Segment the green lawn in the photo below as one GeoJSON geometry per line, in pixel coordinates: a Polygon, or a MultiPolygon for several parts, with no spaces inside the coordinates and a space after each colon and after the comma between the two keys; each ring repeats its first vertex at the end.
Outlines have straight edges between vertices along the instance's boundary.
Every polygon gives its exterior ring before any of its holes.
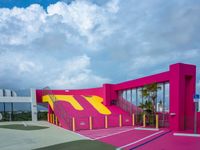
{"type": "Polygon", "coordinates": [[[12,129],[19,130],[39,130],[48,128],[50,127],[41,126],[29,125],[25,126],[24,124],[12,124],[8,125],[0,125],[0,128],[12,129]]]}
{"type": "Polygon", "coordinates": [[[64,143],[54,145],[41,148],[35,149],[36,150],[115,150],[115,147],[111,145],[109,145],[105,143],[103,143],[99,141],[83,140],[78,140],[76,141],[75,141],[64,143]]]}

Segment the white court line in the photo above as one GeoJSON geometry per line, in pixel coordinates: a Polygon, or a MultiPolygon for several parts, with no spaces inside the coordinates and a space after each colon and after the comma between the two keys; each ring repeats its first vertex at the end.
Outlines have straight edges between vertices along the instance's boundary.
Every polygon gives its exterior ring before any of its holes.
{"type": "Polygon", "coordinates": [[[96,140],[100,139],[111,136],[119,134],[133,130],[135,130],[133,127],[132,129],[126,130],[119,132],[111,134],[110,134],[103,136],[95,138],[92,140],[96,140]]]}
{"type": "Polygon", "coordinates": [[[122,146],[117,148],[116,150],[120,150],[121,149],[129,146],[137,143],[151,137],[160,133],[165,132],[163,131],[163,130],[150,135],[138,140],[128,144],[122,146]]]}
{"type": "Polygon", "coordinates": [[[139,127],[134,128],[137,130],[142,130],[155,131],[159,131],[159,129],[155,128],[149,128],[139,127]]]}
{"type": "Polygon", "coordinates": [[[182,136],[195,137],[200,137],[200,134],[194,134],[180,133],[175,133],[172,135],[177,136],[182,136]]]}
{"type": "Polygon", "coordinates": [[[71,133],[74,134],[76,134],[86,139],[93,140],[93,139],[84,135],[80,134],[76,132],[74,132],[68,129],[66,129],[60,126],[50,123],[48,123],[56,127],[58,127],[62,129],[66,130],[71,133]]]}
{"type": "Polygon", "coordinates": [[[76,132],[71,131],[69,130],[71,132],[79,135],[80,136],[90,140],[94,140],[93,139],[84,135],[80,134],[76,132]]]}

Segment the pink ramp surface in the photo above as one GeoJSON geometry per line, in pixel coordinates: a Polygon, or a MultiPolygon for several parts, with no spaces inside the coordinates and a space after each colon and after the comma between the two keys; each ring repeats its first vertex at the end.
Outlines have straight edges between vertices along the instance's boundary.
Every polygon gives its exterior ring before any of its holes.
{"type": "MultiPolygon", "coordinates": [[[[76,114],[77,126],[77,130],[88,129],[89,129],[88,124],[89,124],[89,120],[88,117],[91,116],[93,117],[92,120],[93,127],[91,128],[96,129],[101,128],[105,128],[105,119],[104,121],[105,116],[97,111],[83,96],[78,95],[74,95],[74,97],[80,104],[84,109],[84,116],[82,116],[78,113],[76,114]]],[[[128,113],[119,108],[115,106],[105,106],[111,111],[111,115],[108,115],[108,127],[118,127],[119,125],[119,114],[121,114],[123,115],[122,120],[122,122],[126,122],[122,125],[131,125],[131,118],[128,114],[128,113]],[[124,121],[125,120],[127,121],[124,121]]]]}
{"type": "MultiPolygon", "coordinates": [[[[90,116],[88,115],[94,116],[101,115],[87,100],[83,97],[79,95],[74,95],[74,97],[80,104],[84,109],[85,116],[90,116]]],[[[79,115],[78,113],[77,115],[79,115]]]]}
{"type": "MultiPolygon", "coordinates": [[[[105,128],[105,115],[102,114],[97,111],[83,96],[79,95],[74,95],[73,97],[75,98],[84,109],[85,110],[77,110],[72,107],[71,104],[65,101],[59,101],[55,102],[55,109],[54,107],[55,115],[58,117],[59,121],[64,128],[70,128],[66,126],[72,126],[72,117],[74,117],[75,118],[76,130],[80,130],[89,129],[89,116],[92,116],[93,127],[91,128],[96,129],[101,128],[105,128]]],[[[111,111],[111,115],[108,115],[108,127],[118,127],[119,125],[119,114],[122,114],[122,125],[131,125],[132,119],[130,115],[126,112],[116,106],[107,106],[107,108],[111,111]]]]}

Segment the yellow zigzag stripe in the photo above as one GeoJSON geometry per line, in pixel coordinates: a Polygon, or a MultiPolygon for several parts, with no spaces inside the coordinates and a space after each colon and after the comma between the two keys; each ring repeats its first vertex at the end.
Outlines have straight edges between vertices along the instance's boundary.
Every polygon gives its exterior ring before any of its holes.
{"type": "MultiPolygon", "coordinates": [[[[69,103],[73,106],[73,108],[80,111],[84,110],[84,109],[76,100],[72,95],[53,95],[55,96],[57,101],[65,101],[69,103]]],[[[43,95],[42,101],[44,102],[48,102],[50,105],[52,109],[53,110],[54,110],[53,105],[53,103],[49,96],[50,95],[45,95],[44,97],[43,95]]]]}
{"type": "MultiPolygon", "coordinates": [[[[101,97],[97,96],[82,96],[100,113],[101,114],[106,115],[110,115],[111,113],[111,112],[106,106],[102,104],[103,100],[101,97]]],[[[73,108],[80,111],[84,110],[84,109],[75,98],[71,95],[53,95],[55,96],[57,101],[65,101],[69,103],[73,106],[73,108]]],[[[42,102],[48,102],[50,106],[52,109],[53,110],[54,110],[53,105],[53,103],[49,95],[46,95],[42,97],[42,102]]]]}
{"type": "Polygon", "coordinates": [[[103,100],[101,97],[97,96],[82,96],[98,111],[98,112],[105,115],[110,115],[111,113],[111,112],[106,106],[102,104],[103,100]]]}

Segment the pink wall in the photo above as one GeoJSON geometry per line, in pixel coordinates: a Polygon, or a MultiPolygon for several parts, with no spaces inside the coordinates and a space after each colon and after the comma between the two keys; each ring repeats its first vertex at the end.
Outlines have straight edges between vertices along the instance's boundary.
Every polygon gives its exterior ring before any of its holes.
{"type": "MultiPolygon", "coordinates": [[[[78,95],[97,95],[103,97],[105,105],[109,106],[112,100],[117,100],[117,91],[122,90],[139,87],[152,83],[169,82],[170,84],[170,113],[174,113],[176,115],[169,117],[170,124],[170,128],[177,131],[187,129],[193,129],[194,124],[193,123],[194,110],[193,95],[195,94],[196,74],[196,66],[187,64],[177,63],[169,66],[169,71],[164,72],[157,74],[145,77],[116,84],[103,84],[103,86],[98,88],[84,89],[74,90],[70,90],[66,92],[65,90],[53,90],[53,94],[62,94],[69,95],[67,94],[78,95]]],[[[42,90],[36,90],[37,97],[37,101],[41,103],[42,90]]],[[[200,113],[198,113],[198,123],[200,129],[200,113]]]]}
{"type": "MultiPolygon", "coordinates": [[[[108,105],[109,102],[116,99],[117,92],[118,90],[122,90],[134,88],[143,86],[150,83],[169,82],[170,84],[170,113],[174,113],[176,115],[169,117],[170,125],[170,129],[179,131],[177,130],[193,129],[194,125],[193,120],[194,122],[194,110],[193,95],[195,94],[196,74],[196,66],[186,64],[178,63],[170,66],[169,71],[141,78],[134,80],[124,82],[110,86],[110,89],[106,92],[112,92],[108,95],[110,96],[105,97],[106,102],[104,103],[108,105]]],[[[200,120],[198,123],[200,124],[200,120]]]]}
{"type": "MultiPolygon", "coordinates": [[[[104,89],[101,87],[97,88],[84,89],[68,90],[52,90],[53,94],[58,95],[96,95],[102,97],[104,96],[104,89]]],[[[36,90],[36,95],[38,104],[39,103],[43,102],[42,101],[41,96],[42,98],[42,91],[44,90],[38,89],[40,90],[36,90]]]]}
{"type": "Polygon", "coordinates": [[[170,75],[168,70],[167,72],[165,72],[149,76],[148,76],[141,78],[137,79],[124,82],[116,84],[115,86],[114,84],[113,90],[118,91],[116,90],[121,90],[126,89],[139,87],[143,86],[147,84],[158,82],[162,82],[169,81],[169,77],[170,75]]]}
{"type": "Polygon", "coordinates": [[[104,98],[103,104],[107,106],[109,106],[111,101],[113,92],[112,88],[112,84],[103,84],[103,100],[104,98]]]}
{"type": "Polygon", "coordinates": [[[193,129],[194,125],[193,123],[194,121],[194,107],[193,96],[195,93],[196,73],[196,66],[192,65],[176,64],[170,66],[170,113],[173,113],[177,114],[174,116],[170,116],[170,125],[171,129],[176,130],[193,129]]]}

